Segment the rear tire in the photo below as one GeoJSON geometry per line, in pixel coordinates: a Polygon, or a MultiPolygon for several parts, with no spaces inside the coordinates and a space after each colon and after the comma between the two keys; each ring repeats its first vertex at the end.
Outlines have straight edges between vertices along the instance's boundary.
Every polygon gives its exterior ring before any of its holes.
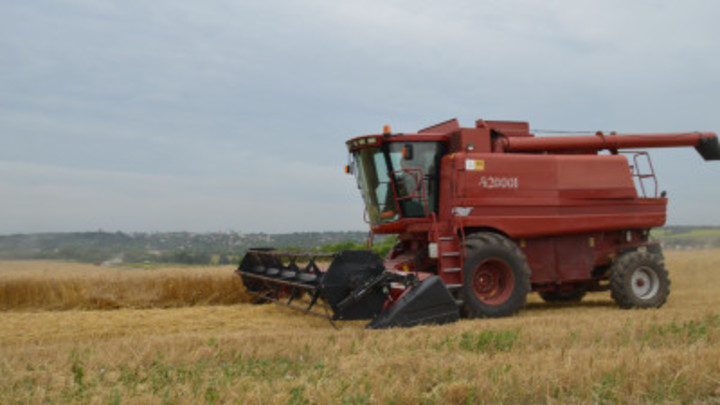
{"type": "Polygon", "coordinates": [[[670,289],[670,283],[667,271],[664,266],[662,256],[647,252],[634,251],[623,254],[613,265],[610,280],[611,297],[621,308],[628,309],[637,308],[641,309],[650,308],[659,308],[666,302],[670,289]]]}
{"type": "Polygon", "coordinates": [[[464,314],[471,318],[480,317],[502,317],[515,315],[526,303],[526,297],[530,289],[530,269],[524,254],[512,241],[505,237],[497,234],[484,232],[474,234],[467,237],[465,243],[465,259],[463,269],[464,283],[462,289],[462,297],[464,305],[464,314]]]}

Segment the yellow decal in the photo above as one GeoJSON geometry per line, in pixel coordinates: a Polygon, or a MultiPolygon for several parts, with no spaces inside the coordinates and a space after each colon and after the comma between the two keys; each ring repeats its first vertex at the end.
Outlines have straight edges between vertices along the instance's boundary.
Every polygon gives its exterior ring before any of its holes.
{"type": "Polygon", "coordinates": [[[484,171],[485,169],[485,164],[484,160],[478,159],[466,159],[466,170],[480,171],[484,171]]]}

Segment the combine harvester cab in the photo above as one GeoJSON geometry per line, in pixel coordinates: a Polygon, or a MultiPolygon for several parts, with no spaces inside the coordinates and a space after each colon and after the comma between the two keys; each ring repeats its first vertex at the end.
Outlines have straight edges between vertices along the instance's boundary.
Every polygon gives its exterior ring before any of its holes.
{"type": "Polygon", "coordinates": [[[256,296],[257,302],[273,301],[333,320],[370,319],[369,328],[403,327],[454,322],[462,315],[470,318],[512,316],[525,306],[527,293],[538,292],[545,301],[580,301],[587,291],[608,291],[621,308],[655,308],[663,305],[669,293],[669,280],[660,245],[649,238],[651,228],[665,225],[667,198],[659,189],[649,154],[637,148],[694,147],[705,160],[720,160],[720,148],[716,134],[708,132],[645,134],[603,134],[535,137],[526,122],[478,120],[474,128],[461,128],[454,118],[412,134],[393,134],[387,126],[381,134],[359,136],[346,142],[351,160],[345,171],[356,176],[370,227],[370,242],[374,234],[397,234],[398,242],[384,261],[372,251],[347,251],[336,254],[291,253],[267,249],[250,249],[237,270],[248,292],[256,296]]]}

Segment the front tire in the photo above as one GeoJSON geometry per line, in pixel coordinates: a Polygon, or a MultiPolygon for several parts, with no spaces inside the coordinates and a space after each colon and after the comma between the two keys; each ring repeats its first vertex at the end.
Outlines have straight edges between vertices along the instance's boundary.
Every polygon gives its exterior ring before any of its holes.
{"type": "Polygon", "coordinates": [[[464,312],[469,318],[482,317],[502,317],[515,315],[526,303],[526,297],[530,289],[530,270],[524,254],[512,241],[505,237],[497,234],[484,232],[474,234],[467,237],[465,243],[465,259],[463,269],[464,282],[462,289],[464,312]]]}
{"type": "Polygon", "coordinates": [[[611,297],[621,308],[628,309],[637,308],[641,309],[650,308],[659,308],[666,302],[670,289],[670,283],[667,271],[664,266],[662,256],[647,252],[633,251],[622,255],[613,265],[610,280],[611,297]]]}

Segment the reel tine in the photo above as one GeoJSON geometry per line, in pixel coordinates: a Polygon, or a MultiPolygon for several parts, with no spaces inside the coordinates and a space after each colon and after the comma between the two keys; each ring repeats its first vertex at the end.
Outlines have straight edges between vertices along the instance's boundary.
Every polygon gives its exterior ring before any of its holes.
{"type": "Polygon", "coordinates": [[[329,308],[326,304],[321,305],[324,311],[317,311],[319,301],[322,296],[319,286],[325,273],[318,264],[319,260],[335,258],[336,254],[320,253],[308,253],[288,252],[269,249],[254,249],[249,250],[236,271],[242,278],[247,291],[254,296],[258,297],[256,301],[266,302],[271,301],[309,314],[331,319],[332,315],[327,313],[329,308]],[[307,292],[307,300],[302,299],[307,292]]]}

